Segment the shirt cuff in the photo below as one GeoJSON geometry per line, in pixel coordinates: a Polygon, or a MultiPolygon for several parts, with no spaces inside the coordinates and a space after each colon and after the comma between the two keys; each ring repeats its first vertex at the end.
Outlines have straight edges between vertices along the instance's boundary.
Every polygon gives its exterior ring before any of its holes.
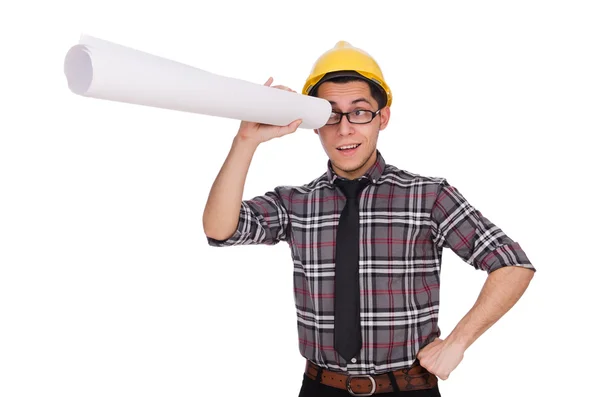
{"type": "Polygon", "coordinates": [[[250,210],[246,203],[242,202],[237,226],[235,231],[233,235],[226,239],[222,240],[215,239],[207,236],[207,241],[209,246],[218,247],[225,247],[230,246],[239,245],[243,244],[246,237],[248,233],[247,221],[250,210]]]}
{"type": "Polygon", "coordinates": [[[488,274],[500,268],[508,266],[516,266],[530,269],[535,272],[536,270],[517,241],[512,243],[502,245],[496,248],[485,256],[481,261],[480,268],[486,270],[488,274]]]}
{"type": "Polygon", "coordinates": [[[209,246],[218,247],[223,247],[237,245],[240,240],[241,234],[238,228],[233,235],[227,239],[224,240],[220,240],[212,238],[207,236],[207,241],[209,245],[209,246]]]}

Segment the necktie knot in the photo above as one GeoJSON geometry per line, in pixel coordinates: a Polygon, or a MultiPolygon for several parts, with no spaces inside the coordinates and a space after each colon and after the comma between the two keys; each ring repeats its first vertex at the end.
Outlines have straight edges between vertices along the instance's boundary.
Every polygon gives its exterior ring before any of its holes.
{"type": "Polygon", "coordinates": [[[335,182],[337,186],[341,189],[345,196],[350,199],[356,199],[362,189],[368,185],[369,180],[365,178],[350,180],[338,178],[335,182]]]}

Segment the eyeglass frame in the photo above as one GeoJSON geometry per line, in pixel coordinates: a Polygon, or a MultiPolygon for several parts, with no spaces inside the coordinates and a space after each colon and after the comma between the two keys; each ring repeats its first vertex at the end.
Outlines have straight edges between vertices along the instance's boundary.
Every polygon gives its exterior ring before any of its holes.
{"type": "Polygon", "coordinates": [[[376,116],[379,115],[382,108],[381,108],[376,111],[373,111],[365,109],[356,109],[352,111],[348,112],[337,112],[333,111],[330,113],[334,113],[340,115],[340,118],[338,122],[331,124],[326,124],[324,125],[330,126],[339,124],[342,120],[344,116],[345,116],[349,123],[353,124],[362,125],[368,124],[371,123],[376,116]],[[368,122],[361,123],[353,122],[349,119],[349,114],[354,112],[358,110],[363,111],[371,113],[372,117],[368,122]]]}

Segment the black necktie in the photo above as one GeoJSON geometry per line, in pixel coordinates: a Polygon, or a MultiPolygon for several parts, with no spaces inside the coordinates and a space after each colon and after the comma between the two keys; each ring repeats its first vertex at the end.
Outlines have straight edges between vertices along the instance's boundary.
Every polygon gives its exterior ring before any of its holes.
{"type": "Polygon", "coordinates": [[[339,221],[336,240],[336,245],[334,317],[334,346],[336,351],[348,362],[357,355],[362,345],[360,318],[359,260],[359,207],[358,196],[360,192],[368,183],[368,179],[354,180],[337,179],[336,183],[346,196],[346,204],[342,211],[339,221]]]}

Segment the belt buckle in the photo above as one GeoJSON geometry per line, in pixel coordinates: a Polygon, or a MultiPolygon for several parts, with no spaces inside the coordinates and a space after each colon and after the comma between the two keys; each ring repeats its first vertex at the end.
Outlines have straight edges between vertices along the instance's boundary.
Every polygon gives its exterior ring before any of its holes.
{"type": "Polygon", "coordinates": [[[370,375],[348,375],[346,382],[346,387],[348,392],[353,396],[357,397],[361,397],[371,396],[375,393],[376,389],[376,383],[372,376],[370,375]],[[367,393],[356,393],[352,390],[351,385],[351,380],[355,378],[367,378],[371,381],[372,385],[371,391],[367,393]]]}

